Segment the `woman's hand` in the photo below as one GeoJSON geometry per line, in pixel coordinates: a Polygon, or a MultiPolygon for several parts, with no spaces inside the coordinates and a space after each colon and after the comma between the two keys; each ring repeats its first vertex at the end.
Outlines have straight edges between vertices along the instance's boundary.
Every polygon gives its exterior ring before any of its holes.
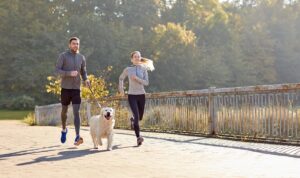
{"type": "Polygon", "coordinates": [[[134,80],[138,81],[136,80],[139,78],[135,75],[131,75],[131,79],[134,80]]]}
{"type": "Polygon", "coordinates": [[[124,95],[125,97],[125,93],[126,92],[123,91],[119,92],[119,96],[123,97],[124,95]]]}

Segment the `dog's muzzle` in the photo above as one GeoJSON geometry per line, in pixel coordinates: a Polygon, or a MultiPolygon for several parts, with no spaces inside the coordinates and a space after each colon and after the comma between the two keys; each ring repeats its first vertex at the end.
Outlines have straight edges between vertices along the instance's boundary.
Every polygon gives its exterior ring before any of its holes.
{"type": "Polygon", "coordinates": [[[103,116],[108,120],[112,117],[111,116],[110,112],[107,112],[106,115],[103,116]]]}

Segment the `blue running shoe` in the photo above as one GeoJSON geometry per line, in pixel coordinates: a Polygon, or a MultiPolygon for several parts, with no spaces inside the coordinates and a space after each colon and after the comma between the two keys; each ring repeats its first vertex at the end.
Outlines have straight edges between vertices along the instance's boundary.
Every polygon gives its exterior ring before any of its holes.
{"type": "Polygon", "coordinates": [[[66,137],[68,130],[66,127],[66,132],[62,131],[61,132],[61,143],[65,143],[66,141],[66,137]]]}
{"type": "Polygon", "coordinates": [[[78,135],[77,135],[75,139],[74,145],[78,146],[79,145],[83,143],[83,138],[78,135]]]}

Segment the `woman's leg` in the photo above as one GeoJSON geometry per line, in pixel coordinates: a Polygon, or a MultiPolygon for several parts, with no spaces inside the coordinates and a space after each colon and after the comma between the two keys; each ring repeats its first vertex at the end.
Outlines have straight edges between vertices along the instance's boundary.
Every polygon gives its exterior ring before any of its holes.
{"type": "Polygon", "coordinates": [[[138,95],[138,104],[137,102],[138,106],[139,116],[139,120],[142,120],[144,114],[145,100],[145,95],[138,95]]]}
{"type": "Polygon", "coordinates": [[[140,137],[139,119],[139,112],[138,108],[137,99],[136,95],[128,95],[128,101],[132,112],[134,117],[134,128],[137,139],[138,138],[140,137]]]}

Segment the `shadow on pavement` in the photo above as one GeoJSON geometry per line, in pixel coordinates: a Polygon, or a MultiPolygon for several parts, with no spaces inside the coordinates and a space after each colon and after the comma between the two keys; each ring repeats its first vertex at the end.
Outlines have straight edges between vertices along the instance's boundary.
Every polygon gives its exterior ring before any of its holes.
{"type": "Polygon", "coordinates": [[[20,156],[31,154],[47,152],[52,151],[56,151],[60,149],[56,149],[61,146],[62,145],[56,145],[54,146],[44,147],[31,149],[25,150],[20,151],[16,152],[9,153],[3,154],[0,155],[0,160],[4,160],[6,158],[20,156]],[[55,149],[53,149],[54,147],[55,149]]]}
{"type": "MultiPolygon", "coordinates": [[[[57,161],[75,158],[81,157],[93,154],[105,152],[109,152],[105,149],[103,149],[103,146],[100,150],[96,149],[90,149],[78,150],[77,147],[72,147],[67,151],[62,151],[57,154],[53,155],[43,156],[36,158],[35,159],[31,161],[18,164],[17,165],[17,166],[21,166],[33,164],[43,162],[48,162],[57,161]]],[[[114,146],[112,151],[120,149],[132,148],[136,146],[129,146],[121,147],[121,145],[116,145],[114,146]]],[[[33,152],[29,152],[26,154],[30,154],[33,152]]],[[[47,150],[50,151],[54,151],[52,150],[47,150]]]]}
{"type": "Polygon", "coordinates": [[[21,166],[33,164],[42,162],[57,161],[69,159],[81,157],[92,154],[103,152],[107,151],[105,150],[100,150],[90,149],[78,150],[74,150],[74,148],[68,148],[71,150],[66,151],[62,151],[57,154],[53,155],[43,156],[36,158],[35,159],[31,161],[18,164],[17,165],[17,166],[21,166]]]}
{"type": "MultiPolygon", "coordinates": [[[[279,156],[283,156],[296,158],[300,158],[300,147],[296,146],[290,146],[274,144],[255,143],[247,142],[235,141],[219,139],[202,137],[190,139],[182,140],[177,139],[173,138],[164,138],[152,136],[142,136],[145,138],[160,140],[163,140],[178,143],[186,143],[200,145],[217,147],[226,148],[236,149],[249,151],[266,154],[274,155],[279,156]]],[[[122,133],[117,133],[115,134],[126,135],[132,135],[134,134],[122,133]]]]}

